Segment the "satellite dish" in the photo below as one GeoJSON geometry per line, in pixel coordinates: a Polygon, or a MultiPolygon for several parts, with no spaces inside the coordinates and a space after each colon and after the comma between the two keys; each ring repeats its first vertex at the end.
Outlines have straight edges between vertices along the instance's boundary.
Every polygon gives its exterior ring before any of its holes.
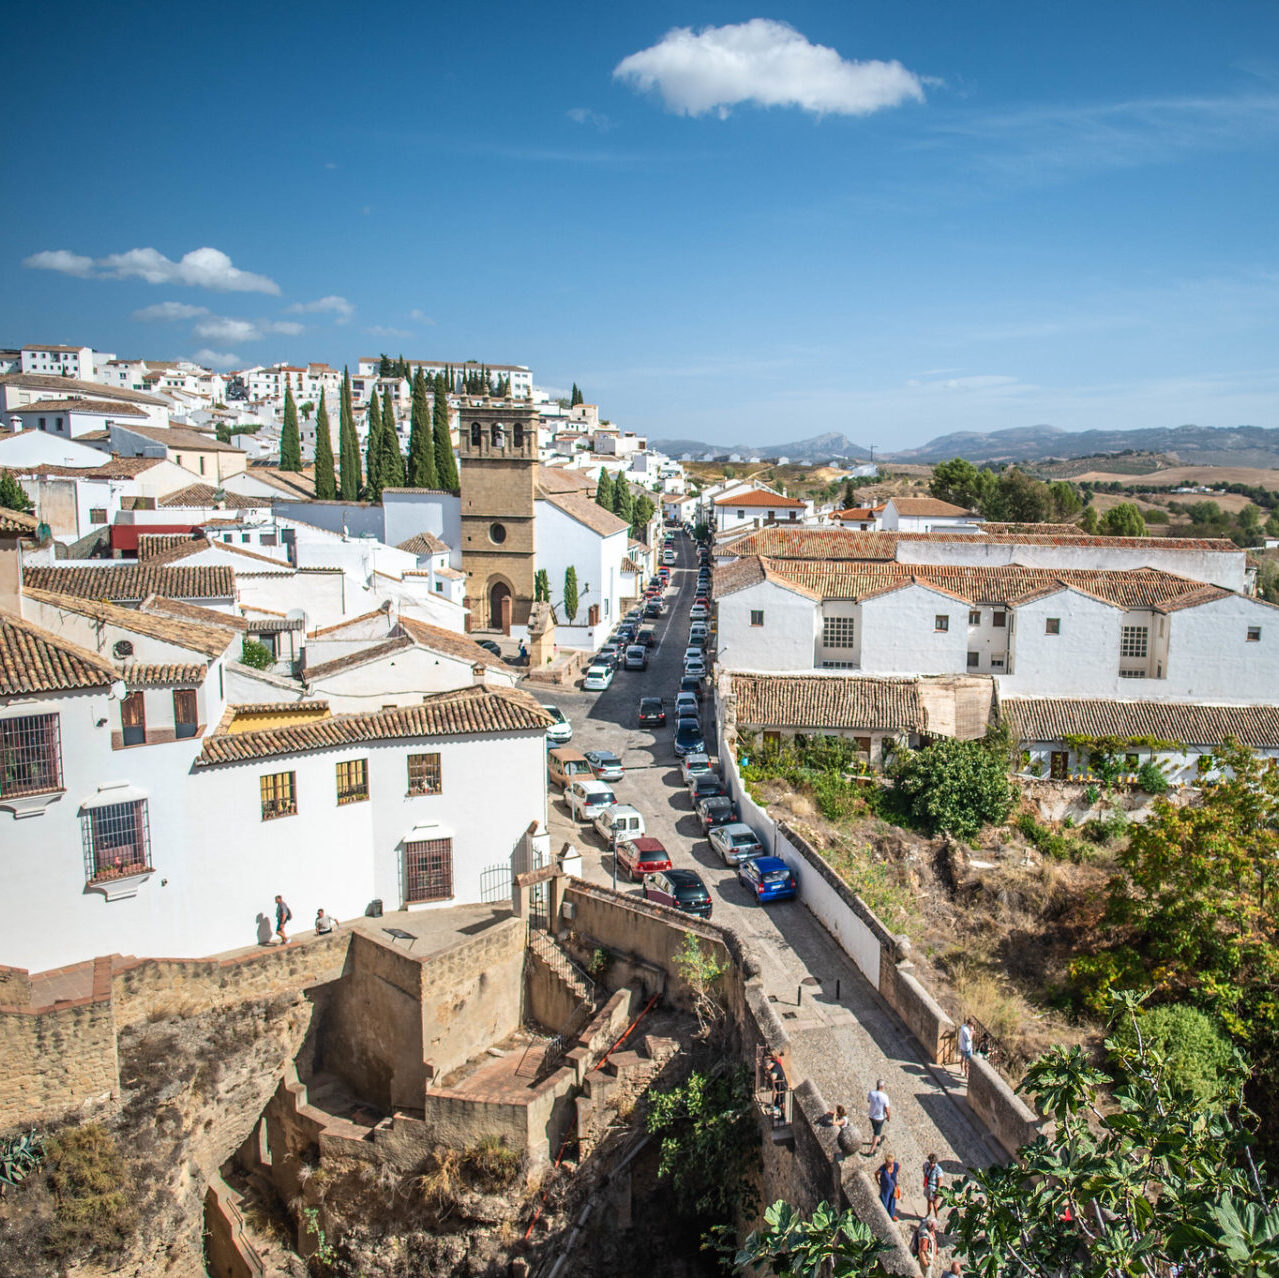
{"type": "Polygon", "coordinates": [[[306,612],[298,607],[287,612],[284,619],[291,624],[299,625],[304,628],[306,619],[306,612]]]}
{"type": "Polygon", "coordinates": [[[110,685],[109,694],[115,700],[122,701],[127,698],[128,692],[126,684],[121,680],[116,680],[110,685]]]}

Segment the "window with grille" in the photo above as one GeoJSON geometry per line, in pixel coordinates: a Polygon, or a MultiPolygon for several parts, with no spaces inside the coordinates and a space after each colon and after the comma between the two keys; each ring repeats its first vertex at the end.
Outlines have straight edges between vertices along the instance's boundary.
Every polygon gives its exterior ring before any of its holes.
{"type": "Polygon", "coordinates": [[[1140,626],[1123,626],[1121,632],[1121,657],[1136,658],[1146,658],[1148,651],[1148,627],[1140,626]]]}
{"type": "Polygon", "coordinates": [[[90,520],[91,524],[96,525],[106,524],[107,520],[107,510],[104,508],[90,508],[90,520]]]}
{"type": "Polygon", "coordinates": [[[855,644],[855,619],[851,617],[828,617],[823,619],[823,646],[830,648],[853,648],[855,644]]]}
{"type": "Polygon", "coordinates": [[[0,798],[54,791],[61,788],[60,726],[58,714],[46,714],[0,720],[0,798]]]}
{"type": "Polygon", "coordinates": [[[753,627],[762,627],[764,624],[764,610],[751,610],[750,615],[750,625],[753,627]]]}
{"type": "Polygon", "coordinates": [[[1045,621],[1045,633],[1048,635],[1060,635],[1060,618],[1047,618],[1045,621]]]}
{"type": "Polygon", "coordinates": [[[264,821],[297,814],[296,773],[291,772],[263,775],[260,779],[261,819],[264,821]]]}
{"type": "Polygon", "coordinates": [[[405,844],[406,862],[406,903],[415,903],[452,899],[452,840],[442,839],[412,841],[405,844]]]}
{"type": "Polygon", "coordinates": [[[198,729],[198,718],[197,695],[195,689],[176,689],[173,694],[175,734],[178,739],[194,737],[198,729]]]}
{"type": "Polygon", "coordinates": [[[144,695],[142,691],[135,691],[128,694],[121,703],[121,716],[123,743],[126,747],[145,743],[146,737],[144,695]]]}
{"type": "Polygon", "coordinates": [[[367,758],[336,763],[337,801],[339,805],[367,800],[369,795],[367,758]]]}
{"type": "Polygon", "coordinates": [[[412,795],[437,795],[442,793],[442,780],[441,757],[439,753],[408,755],[408,792],[412,795]]]}
{"type": "Polygon", "coordinates": [[[949,619],[948,615],[938,613],[935,617],[935,623],[934,628],[936,632],[948,632],[949,626],[949,619]]]}
{"type": "Polygon", "coordinates": [[[82,828],[86,873],[89,882],[123,877],[151,869],[147,801],[141,799],[92,809],[82,816],[82,828]]]}

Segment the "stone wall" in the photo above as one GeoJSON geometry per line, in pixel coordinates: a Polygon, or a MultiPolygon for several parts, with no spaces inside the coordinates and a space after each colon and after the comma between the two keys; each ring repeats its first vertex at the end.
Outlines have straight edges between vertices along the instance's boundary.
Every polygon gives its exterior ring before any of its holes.
{"type": "Polygon", "coordinates": [[[971,1108],[1010,1155],[1015,1155],[1019,1146],[1030,1143],[1050,1126],[1050,1121],[1041,1117],[1015,1093],[1010,1085],[986,1059],[975,1056],[970,1063],[967,1087],[967,1099],[971,1108]]]}

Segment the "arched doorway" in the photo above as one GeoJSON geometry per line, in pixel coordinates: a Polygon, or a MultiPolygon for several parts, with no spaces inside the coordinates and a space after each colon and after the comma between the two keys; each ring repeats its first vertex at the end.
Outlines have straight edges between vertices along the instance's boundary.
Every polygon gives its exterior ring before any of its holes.
{"type": "Polygon", "coordinates": [[[491,628],[500,630],[509,636],[511,630],[512,610],[512,592],[504,582],[499,581],[492,584],[489,594],[490,616],[489,624],[491,628]]]}

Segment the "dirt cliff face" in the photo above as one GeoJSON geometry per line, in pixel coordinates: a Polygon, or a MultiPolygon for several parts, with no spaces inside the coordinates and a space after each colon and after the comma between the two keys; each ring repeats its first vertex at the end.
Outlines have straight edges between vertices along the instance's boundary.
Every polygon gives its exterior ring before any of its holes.
{"type": "Polygon", "coordinates": [[[208,1179],[246,1139],[278,1083],[283,1066],[296,1055],[312,1022],[313,1004],[302,995],[287,995],[210,1012],[153,1018],[123,1030],[119,1038],[121,1099],[115,1112],[69,1116],[49,1132],[93,1119],[110,1135],[122,1159],[121,1217],[127,1216],[127,1238],[118,1246],[115,1230],[79,1231],[74,1242],[55,1251],[59,1214],[68,1212],[65,1193],[60,1203],[44,1172],[0,1200],[0,1246],[5,1273],[13,1278],[42,1278],[73,1265],[79,1278],[168,1275],[178,1278],[203,1278],[203,1196],[208,1179]]]}

